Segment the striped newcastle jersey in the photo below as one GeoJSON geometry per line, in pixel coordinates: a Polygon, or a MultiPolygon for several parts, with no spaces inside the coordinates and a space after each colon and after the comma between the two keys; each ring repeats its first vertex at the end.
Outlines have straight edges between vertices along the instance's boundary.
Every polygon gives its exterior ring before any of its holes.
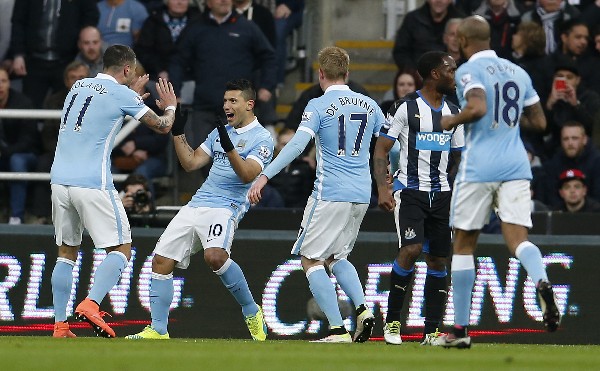
{"type": "Polygon", "coordinates": [[[443,115],[457,114],[460,110],[457,106],[443,99],[440,107],[434,109],[421,95],[419,90],[408,95],[394,103],[387,114],[386,123],[382,128],[380,134],[400,142],[400,155],[398,169],[394,175],[395,181],[394,190],[405,188],[424,191],[450,191],[450,186],[447,178],[448,162],[448,155],[451,150],[460,150],[464,145],[464,126],[460,125],[452,131],[443,131],[440,121],[443,115]]]}

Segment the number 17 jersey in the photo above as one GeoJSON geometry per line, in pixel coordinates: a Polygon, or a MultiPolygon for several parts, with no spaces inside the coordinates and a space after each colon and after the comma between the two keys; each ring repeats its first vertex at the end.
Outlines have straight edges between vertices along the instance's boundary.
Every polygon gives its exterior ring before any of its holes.
{"type": "Polygon", "coordinates": [[[51,184],[106,190],[115,190],[112,177],[110,156],[116,136],[122,125],[125,115],[130,115],[139,120],[149,109],[139,95],[128,87],[119,83],[110,75],[100,73],[94,78],[87,78],[77,81],[70,90],[65,100],[62,113],[58,139],[54,160],[51,170],[51,184]]]}

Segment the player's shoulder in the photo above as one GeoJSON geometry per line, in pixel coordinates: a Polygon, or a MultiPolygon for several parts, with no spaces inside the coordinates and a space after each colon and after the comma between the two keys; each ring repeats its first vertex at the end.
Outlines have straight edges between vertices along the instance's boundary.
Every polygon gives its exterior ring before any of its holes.
{"type": "Polygon", "coordinates": [[[263,126],[257,120],[257,125],[251,129],[252,133],[252,136],[258,141],[262,141],[266,140],[273,141],[273,137],[270,131],[263,126]]]}
{"type": "Polygon", "coordinates": [[[413,102],[417,100],[420,97],[417,92],[412,92],[399,99],[394,102],[388,111],[390,115],[394,116],[401,106],[408,104],[409,102],[413,102]]]}

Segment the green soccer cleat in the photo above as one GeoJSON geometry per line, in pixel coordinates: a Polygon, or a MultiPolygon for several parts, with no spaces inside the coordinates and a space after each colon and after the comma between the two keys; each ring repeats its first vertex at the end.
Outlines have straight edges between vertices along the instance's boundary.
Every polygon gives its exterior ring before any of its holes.
{"type": "Polygon", "coordinates": [[[140,340],[166,340],[170,339],[168,332],[163,335],[160,334],[150,326],[146,326],[142,331],[136,334],[126,336],[125,338],[127,339],[140,340]]]}
{"type": "Polygon", "coordinates": [[[257,341],[265,341],[267,336],[267,327],[264,318],[262,308],[258,305],[258,312],[254,315],[246,316],[245,321],[248,328],[253,339],[257,341]]]}

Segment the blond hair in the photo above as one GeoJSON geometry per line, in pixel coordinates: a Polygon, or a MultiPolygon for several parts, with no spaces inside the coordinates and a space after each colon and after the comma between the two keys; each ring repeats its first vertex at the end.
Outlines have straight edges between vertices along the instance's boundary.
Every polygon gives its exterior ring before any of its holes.
{"type": "Polygon", "coordinates": [[[326,47],[321,50],[318,55],[318,59],[320,68],[323,72],[326,78],[333,81],[345,79],[349,69],[349,64],[350,62],[348,53],[343,48],[332,46],[330,47],[326,47]]]}

